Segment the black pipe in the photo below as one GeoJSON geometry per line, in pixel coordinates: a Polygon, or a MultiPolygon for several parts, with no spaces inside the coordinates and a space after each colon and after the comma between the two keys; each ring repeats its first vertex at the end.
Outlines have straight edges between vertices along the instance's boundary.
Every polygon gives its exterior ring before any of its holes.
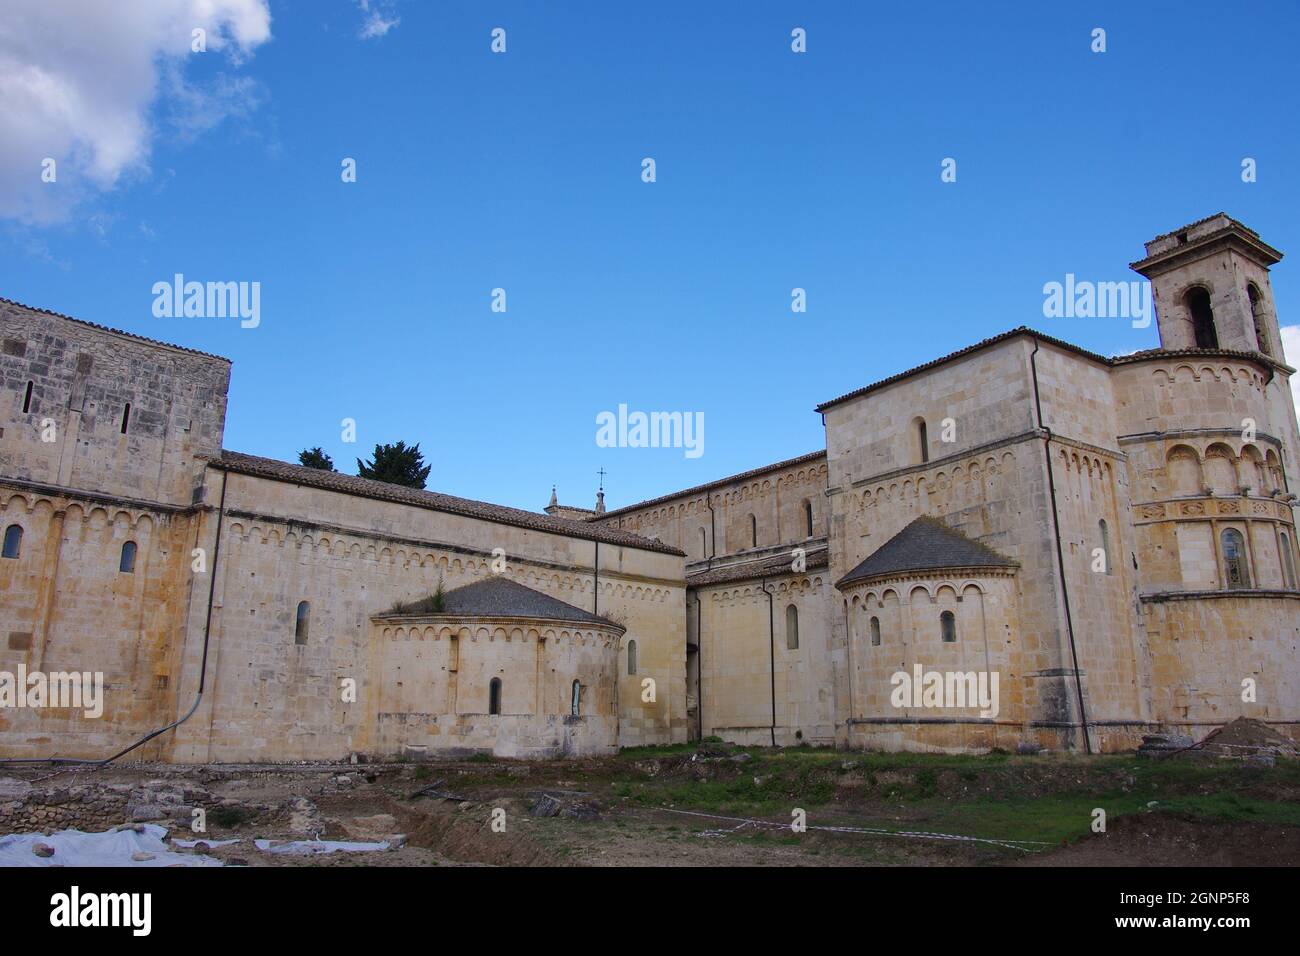
{"type": "Polygon", "coordinates": [[[177,720],[148,734],[117,753],[104,759],[64,758],[57,757],[45,758],[0,759],[0,764],[15,764],[42,763],[102,767],[129,753],[153,739],[185,722],[196,712],[204,692],[217,567],[219,554],[225,501],[229,472],[223,472],[223,483],[210,577],[208,603],[206,615],[199,685],[194,703],[186,714],[177,720]]]}
{"type": "Polygon", "coordinates": [[[776,724],[775,670],[774,647],[774,623],[773,596],[767,589],[765,576],[761,581],[760,587],[769,598],[769,639],[772,719],[771,728],[771,739],[773,748],[777,747],[775,734],[776,724]]]}
{"type": "Polygon", "coordinates": [[[1044,448],[1055,537],[1055,542],[1070,651],[1073,664],[1081,725],[1087,755],[1092,753],[1087,719],[1068,591],[1054,478],[1050,445],[1053,431],[1043,422],[1036,358],[1040,345],[1038,338],[1033,336],[1035,344],[1031,357],[1031,367],[1038,427],[1046,433],[1044,437],[1044,448]]]}
{"type": "Polygon", "coordinates": [[[706,505],[709,509],[711,514],[710,521],[710,552],[707,557],[708,563],[707,567],[711,569],[713,559],[716,555],[716,515],[711,503],[711,494],[706,492],[706,505]]]}
{"type": "Polygon", "coordinates": [[[698,590],[696,594],[697,620],[697,648],[696,652],[697,664],[697,719],[698,725],[697,738],[703,740],[703,681],[702,658],[702,602],[698,590]]]}

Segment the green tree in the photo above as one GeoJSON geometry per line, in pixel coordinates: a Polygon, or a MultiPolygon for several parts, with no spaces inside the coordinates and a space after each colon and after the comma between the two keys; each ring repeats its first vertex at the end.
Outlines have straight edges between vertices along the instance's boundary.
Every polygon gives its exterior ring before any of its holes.
{"type": "Polygon", "coordinates": [[[330,471],[336,471],[331,457],[318,446],[313,448],[304,450],[299,454],[299,461],[302,466],[319,470],[330,471]]]}
{"type": "Polygon", "coordinates": [[[358,474],[362,477],[423,490],[432,466],[423,465],[423,459],[418,443],[408,448],[402,440],[394,444],[377,444],[371,461],[366,463],[357,458],[358,474]]]}

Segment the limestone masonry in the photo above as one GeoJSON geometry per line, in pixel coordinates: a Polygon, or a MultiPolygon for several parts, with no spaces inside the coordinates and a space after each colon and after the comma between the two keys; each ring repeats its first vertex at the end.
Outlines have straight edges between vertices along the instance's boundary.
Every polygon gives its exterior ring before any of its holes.
{"type": "Polygon", "coordinates": [[[173,723],[133,756],[182,762],[335,759],[358,753],[491,752],[501,756],[579,755],[715,735],[740,743],[954,751],[1039,748],[1108,751],[1131,748],[1155,729],[1200,736],[1238,716],[1257,718],[1300,740],[1300,604],[1291,476],[1300,439],[1268,274],[1282,254],[1222,213],[1154,239],[1132,268],[1151,281],[1162,347],[1109,359],[1022,327],[824,403],[825,449],[616,511],[551,504],[537,514],[223,451],[229,361],[0,299],[0,757],[106,757],[173,723]],[[14,706],[18,673],[103,672],[104,716],[92,720],[78,707],[14,706]],[[997,688],[992,716],[973,690],[997,688]]]}

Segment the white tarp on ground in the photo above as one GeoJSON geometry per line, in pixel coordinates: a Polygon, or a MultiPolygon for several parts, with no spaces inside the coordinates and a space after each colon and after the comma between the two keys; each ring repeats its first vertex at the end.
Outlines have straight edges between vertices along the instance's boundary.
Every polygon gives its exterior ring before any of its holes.
{"type": "Polygon", "coordinates": [[[303,855],[318,855],[336,852],[370,852],[386,850],[391,846],[387,841],[378,843],[314,840],[297,841],[279,844],[269,840],[259,839],[254,841],[257,849],[274,854],[303,855]]]}
{"type": "Polygon", "coordinates": [[[222,866],[220,861],[206,856],[176,853],[162,839],[168,832],[164,827],[145,824],[139,833],[131,828],[94,833],[88,833],[73,829],[47,835],[36,833],[0,836],[0,867],[125,867],[222,866]],[[42,857],[33,852],[35,846],[42,843],[54,848],[53,856],[42,857]],[[133,860],[134,854],[151,854],[152,860],[133,860]]]}

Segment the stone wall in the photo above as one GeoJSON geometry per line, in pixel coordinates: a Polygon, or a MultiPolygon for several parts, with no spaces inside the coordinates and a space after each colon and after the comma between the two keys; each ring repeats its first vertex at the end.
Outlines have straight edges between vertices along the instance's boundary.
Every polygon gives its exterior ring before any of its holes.
{"type": "MultiPolygon", "coordinates": [[[[580,608],[612,617],[638,642],[641,674],[657,681],[655,700],[645,703],[619,679],[620,727],[624,743],[672,742],[686,737],[683,559],[669,554],[596,542],[244,474],[228,474],[220,555],[217,565],[207,692],[194,718],[177,730],[173,754],[178,761],[332,759],[363,748],[371,738],[370,717],[384,712],[382,678],[373,668],[371,617],[433,593],[441,581],[448,590],[492,575],[493,549],[504,549],[508,578],[580,608]],[[307,644],[295,643],[296,613],[301,601],[309,605],[310,624],[307,644]],[[359,698],[354,705],[341,700],[340,680],[355,679],[359,698]],[[600,554],[599,603],[595,602],[597,547],[600,554]]],[[[195,694],[202,649],[203,620],[193,614],[187,632],[181,707],[187,707],[195,694]]],[[[212,468],[204,500],[218,502],[223,473],[212,468]]],[[[374,742],[387,746],[396,738],[386,729],[374,742]]],[[[213,515],[208,513],[206,535],[213,536],[213,515]]]]}
{"type": "MultiPolygon", "coordinates": [[[[160,506],[147,508],[101,496],[47,495],[13,487],[0,479],[0,528],[16,523],[25,529],[18,559],[0,559],[0,671],[103,673],[104,686],[103,714],[96,719],[85,716],[84,710],[62,708],[22,709],[0,708],[0,754],[18,757],[68,756],[103,757],[133,742],[140,735],[173,719],[178,661],[187,609],[196,597],[189,569],[198,519],[192,510],[160,506]],[[122,572],[122,550],[127,541],[137,545],[133,571],[122,572]]],[[[156,758],[160,744],[151,744],[139,754],[156,758]]]]}
{"type": "Polygon", "coordinates": [[[834,743],[834,704],[827,614],[834,605],[826,572],[778,575],[766,580],[766,595],[761,580],[745,581],[693,589],[692,597],[700,602],[699,624],[692,620],[692,636],[699,641],[698,681],[701,685],[702,736],[716,736],[740,744],[771,744],[774,726],[778,745],[834,743]],[[797,647],[791,637],[790,606],[796,607],[797,647]]]}
{"type": "Polygon", "coordinates": [[[154,342],[0,300],[0,475],[43,485],[74,488],[138,501],[189,505],[202,470],[196,458],[220,452],[230,371],[228,360],[154,342]],[[128,403],[131,409],[124,431],[123,419],[128,403]]]}
{"type": "Polygon", "coordinates": [[[850,746],[872,749],[961,752],[999,747],[1014,751],[1021,743],[1038,741],[1025,709],[1026,696],[1037,691],[1033,681],[1026,678],[1014,576],[1008,573],[956,576],[938,572],[865,582],[846,589],[852,679],[849,688],[848,738],[850,746]],[[918,666],[925,673],[983,675],[992,705],[987,713],[967,696],[963,706],[925,706],[911,696],[894,699],[900,673],[912,679],[918,666]],[[944,642],[940,616],[946,612],[953,615],[956,641],[944,642]],[[990,675],[997,674],[996,689],[990,675]]]}
{"type": "Polygon", "coordinates": [[[816,453],[674,495],[609,513],[596,522],[654,538],[683,550],[691,562],[777,546],[794,546],[826,534],[825,486],[826,474],[824,453],[816,453]],[[812,510],[812,532],[808,531],[808,509],[812,510]],[[757,546],[752,540],[757,526],[757,546]]]}
{"type": "Polygon", "coordinates": [[[448,620],[443,616],[381,616],[373,619],[368,642],[376,707],[367,709],[368,722],[359,749],[376,754],[435,751],[455,753],[489,752],[502,757],[551,757],[611,753],[618,747],[618,702],[615,698],[621,627],[576,626],[558,621],[511,619],[448,620]],[[500,713],[490,714],[490,684],[500,680],[500,713]],[[579,713],[572,713],[572,682],[579,682],[579,713]]]}

